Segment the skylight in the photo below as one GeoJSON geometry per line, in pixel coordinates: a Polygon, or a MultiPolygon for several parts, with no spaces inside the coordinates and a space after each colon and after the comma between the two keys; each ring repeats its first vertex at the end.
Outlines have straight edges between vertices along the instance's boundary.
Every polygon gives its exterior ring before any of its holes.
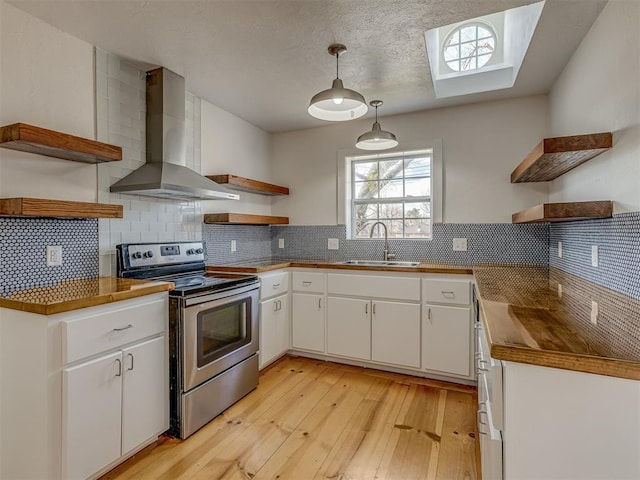
{"type": "Polygon", "coordinates": [[[441,98],[501,89],[511,88],[514,84],[540,17],[545,1],[467,20],[453,24],[426,31],[425,35],[426,45],[436,97],[441,98]]]}

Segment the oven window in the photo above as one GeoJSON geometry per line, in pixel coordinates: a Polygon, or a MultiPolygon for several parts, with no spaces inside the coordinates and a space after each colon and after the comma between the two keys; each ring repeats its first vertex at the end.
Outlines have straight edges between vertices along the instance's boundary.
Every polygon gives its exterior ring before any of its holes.
{"type": "Polygon", "coordinates": [[[235,302],[200,312],[197,319],[198,331],[198,367],[202,367],[251,342],[250,303],[250,297],[235,302]]]}

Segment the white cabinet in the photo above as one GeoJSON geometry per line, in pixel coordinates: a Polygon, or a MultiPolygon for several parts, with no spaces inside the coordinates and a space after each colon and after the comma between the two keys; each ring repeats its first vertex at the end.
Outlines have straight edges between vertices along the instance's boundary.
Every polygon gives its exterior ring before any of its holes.
{"type": "Polygon", "coordinates": [[[472,339],[472,318],[470,305],[471,297],[471,279],[467,277],[439,276],[433,275],[422,280],[422,298],[425,303],[422,318],[422,369],[449,376],[455,376],[473,379],[474,374],[472,365],[474,345],[472,339]]]}
{"type": "Polygon", "coordinates": [[[371,360],[371,300],[334,297],[329,296],[328,300],[327,323],[327,350],[330,354],[365,360],[371,360]]]}
{"type": "Polygon", "coordinates": [[[261,286],[260,293],[259,330],[259,368],[262,369],[286,353],[290,346],[290,319],[289,272],[280,270],[259,275],[261,286]]]}
{"type": "Polygon", "coordinates": [[[285,294],[260,303],[259,346],[260,369],[261,369],[286,353],[289,348],[290,331],[289,312],[289,295],[285,294]]]}
{"type": "Polygon", "coordinates": [[[325,304],[326,302],[324,294],[311,294],[294,292],[292,296],[292,328],[291,343],[293,349],[306,350],[321,353],[325,352],[325,304]]]}
{"type": "Polygon", "coordinates": [[[376,300],[372,304],[372,318],[371,359],[380,362],[416,368],[420,368],[420,306],[416,304],[381,301],[376,300]]]}

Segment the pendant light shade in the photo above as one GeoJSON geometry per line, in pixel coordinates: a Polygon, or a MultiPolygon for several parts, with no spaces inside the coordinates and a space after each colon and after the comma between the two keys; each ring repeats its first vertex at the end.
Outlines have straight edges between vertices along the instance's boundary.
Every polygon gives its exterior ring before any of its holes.
{"type": "Polygon", "coordinates": [[[336,57],[336,79],[334,80],[331,88],[320,92],[313,96],[308,109],[308,113],[314,117],[322,120],[335,121],[345,121],[358,118],[366,114],[368,110],[364,97],[359,93],[353,90],[345,89],[342,81],[339,77],[339,56],[347,51],[346,46],[339,44],[332,44],[328,49],[329,54],[336,57]]]}
{"type": "Polygon", "coordinates": [[[383,150],[392,148],[398,145],[398,142],[396,136],[390,132],[382,130],[377,118],[377,108],[384,103],[380,100],[374,100],[369,103],[376,109],[376,119],[371,131],[369,131],[359,136],[356,143],[356,148],[364,150],[383,150]]]}

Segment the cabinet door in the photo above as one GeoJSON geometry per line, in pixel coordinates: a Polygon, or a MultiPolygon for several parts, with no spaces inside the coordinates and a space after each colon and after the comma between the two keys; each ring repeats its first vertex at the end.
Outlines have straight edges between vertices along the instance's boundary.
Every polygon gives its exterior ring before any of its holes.
{"type": "Polygon", "coordinates": [[[289,318],[289,295],[284,295],[261,303],[260,308],[260,329],[259,333],[260,355],[260,368],[262,368],[273,360],[286,352],[289,348],[290,335],[289,318]]]}
{"type": "Polygon", "coordinates": [[[426,310],[423,320],[423,340],[422,344],[423,354],[423,365],[424,369],[464,376],[470,376],[471,348],[470,336],[471,322],[470,308],[426,305],[426,310]]]}
{"type": "Polygon", "coordinates": [[[294,293],[292,303],[292,347],[294,348],[319,352],[324,352],[325,348],[325,311],[324,304],[325,300],[323,295],[311,294],[294,293]]]}
{"type": "Polygon", "coordinates": [[[420,304],[379,301],[373,300],[372,307],[371,359],[375,361],[416,368],[420,368],[420,304]]]}
{"type": "Polygon", "coordinates": [[[127,453],[144,442],[167,429],[169,420],[168,405],[168,376],[169,372],[167,358],[166,335],[136,345],[123,350],[123,380],[124,384],[122,400],[123,404],[122,421],[122,455],[127,453]]]}
{"type": "Polygon", "coordinates": [[[63,381],[63,478],[78,479],[87,478],[120,457],[121,451],[121,414],[122,376],[124,369],[121,352],[116,352],[76,366],[64,369],[62,377],[63,381]]]}
{"type": "Polygon", "coordinates": [[[327,349],[328,353],[354,358],[367,360],[371,360],[371,302],[367,300],[335,297],[328,297],[327,324],[327,349]]]}

